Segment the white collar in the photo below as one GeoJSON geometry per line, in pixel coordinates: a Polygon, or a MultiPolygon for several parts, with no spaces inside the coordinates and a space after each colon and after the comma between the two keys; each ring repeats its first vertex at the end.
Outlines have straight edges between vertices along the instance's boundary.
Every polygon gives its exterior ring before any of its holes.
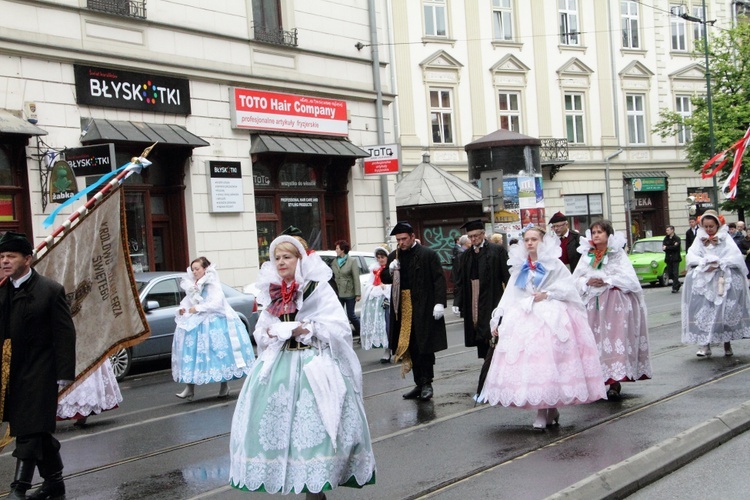
{"type": "Polygon", "coordinates": [[[28,272],[23,276],[15,281],[12,277],[11,281],[14,287],[17,289],[31,277],[32,272],[31,267],[28,272]]]}

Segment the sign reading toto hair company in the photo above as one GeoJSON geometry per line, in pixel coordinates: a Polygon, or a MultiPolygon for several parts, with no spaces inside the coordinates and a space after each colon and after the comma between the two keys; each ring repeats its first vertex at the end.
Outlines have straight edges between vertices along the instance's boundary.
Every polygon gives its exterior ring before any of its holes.
{"type": "Polygon", "coordinates": [[[233,128],[325,135],[348,136],[348,121],[345,101],[321,98],[230,87],[231,119],[233,128]]]}
{"type": "Polygon", "coordinates": [[[186,115],[191,114],[191,107],[189,83],[188,79],[176,78],[154,74],[137,73],[115,69],[110,69],[79,65],[74,65],[76,93],[78,103],[96,106],[131,109],[186,115]]]}

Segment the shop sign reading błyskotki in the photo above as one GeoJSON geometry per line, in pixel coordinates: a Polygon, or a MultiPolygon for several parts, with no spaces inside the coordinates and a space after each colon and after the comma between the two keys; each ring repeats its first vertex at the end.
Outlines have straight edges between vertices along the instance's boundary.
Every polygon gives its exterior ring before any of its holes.
{"type": "Polygon", "coordinates": [[[323,135],[348,136],[348,121],[345,101],[323,98],[237,88],[230,88],[231,119],[233,128],[323,135]]]}

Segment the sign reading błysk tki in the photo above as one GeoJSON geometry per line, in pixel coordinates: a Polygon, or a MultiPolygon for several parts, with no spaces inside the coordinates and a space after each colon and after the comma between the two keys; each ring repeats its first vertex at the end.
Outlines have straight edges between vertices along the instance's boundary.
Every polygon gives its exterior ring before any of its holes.
{"type": "Polygon", "coordinates": [[[230,99],[232,127],[238,129],[251,129],[324,135],[348,136],[348,121],[345,101],[322,98],[238,88],[230,88],[230,99]]]}
{"type": "Polygon", "coordinates": [[[244,212],[244,202],[242,182],[241,166],[241,162],[213,161],[209,161],[209,168],[211,212],[244,212]]]}
{"type": "Polygon", "coordinates": [[[137,73],[115,69],[110,69],[79,65],[75,65],[74,69],[77,100],[79,104],[169,113],[181,115],[190,115],[191,109],[189,83],[187,79],[177,78],[154,74],[137,73]]]}
{"type": "Polygon", "coordinates": [[[364,165],[364,175],[377,175],[396,174],[400,172],[400,161],[399,163],[400,152],[398,144],[368,146],[361,148],[370,153],[369,157],[363,159],[364,165]]]}
{"type": "Polygon", "coordinates": [[[72,148],[64,150],[64,157],[76,177],[94,176],[102,175],[111,172],[116,161],[114,144],[111,143],[72,148]]]}

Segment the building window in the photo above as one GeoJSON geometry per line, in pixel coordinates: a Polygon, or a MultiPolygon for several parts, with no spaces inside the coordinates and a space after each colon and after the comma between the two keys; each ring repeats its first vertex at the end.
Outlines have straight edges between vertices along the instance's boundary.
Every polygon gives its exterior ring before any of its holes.
{"type": "Polygon", "coordinates": [[[87,0],[87,9],[123,16],[146,19],[146,0],[87,0]]]}
{"type": "Polygon", "coordinates": [[[577,0],[558,0],[558,9],[560,28],[560,43],[563,45],[580,45],[580,39],[579,22],[577,6],[577,0]]]}
{"type": "Polygon", "coordinates": [[[261,42],[278,45],[282,45],[296,47],[298,44],[297,29],[284,31],[281,12],[281,0],[252,0],[253,30],[254,40],[261,42]]]}
{"type": "Polygon", "coordinates": [[[440,37],[447,37],[446,24],[446,9],[445,0],[424,0],[423,4],[424,16],[425,36],[440,37]]]}
{"type": "Polygon", "coordinates": [[[645,110],[644,105],[645,96],[642,94],[626,94],[626,104],[628,128],[628,136],[629,144],[646,144],[645,110]]]}
{"type": "Polygon", "coordinates": [[[511,92],[501,92],[499,94],[499,108],[500,128],[511,131],[520,133],[521,131],[520,93],[511,92]]]}
{"type": "Polygon", "coordinates": [[[432,140],[434,144],[453,144],[453,114],[452,91],[447,89],[430,90],[431,125],[432,127],[432,140]]]}
{"type": "Polygon", "coordinates": [[[564,96],[567,138],[569,143],[580,144],[585,143],[584,124],[583,94],[577,93],[566,93],[564,96]]]}
{"type": "MultiPolygon", "coordinates": [[[[698,42],[703,40],[705,28],[705,24],[702,22],[693,22],[693,43],[697,44],[698,42]]],[[[694,17],[703,21],[706,19],[705,12],[702,6],[693,6],[693,17],[694,17]]]]}
{"type": "Polygon", "coordinates": [[[638,29],[639,24],[638,15],[638,3],[634,1],[628,0],[621,3],[622,44],[623,48],[636,49],[640,48],[639,34],[638,29]]]}
{"type": "Polygon", "coordinates": [[[585,233],[592,223],[603,218],[603,211],[602,194],[582,194],[578,195],[564,195],[564,212],[571,220],[571,227],[581,233],[585,233]]]}
{"type": "MultiPolygon", "coordinates": [[[[680,115],[684,119],[685,119],[691,116],[691,103],[690,96],[686,96],[676,96],[675,107],[676,113],[680,115]]],[[[678,125],[677,134],[679,144],[684,144],[690,141],[692,137],[691,130],[683,125],[678,125]]]]}
{"type": "Polygon", "coordinates": [[[509,41],[513,40],[512,17],[512,0],[493,0],[492,4],[493,12],[493,36],[495,40],[509,41]]]}
{"type": "Polygon", "coordinates": [[[686,22],[683,18],[679,17],[687,12],[684,5],[674,5],[670,7],[670,21],[671,45],[671,50],[676,51],[687,51],[686,32],[686,22]]]}

